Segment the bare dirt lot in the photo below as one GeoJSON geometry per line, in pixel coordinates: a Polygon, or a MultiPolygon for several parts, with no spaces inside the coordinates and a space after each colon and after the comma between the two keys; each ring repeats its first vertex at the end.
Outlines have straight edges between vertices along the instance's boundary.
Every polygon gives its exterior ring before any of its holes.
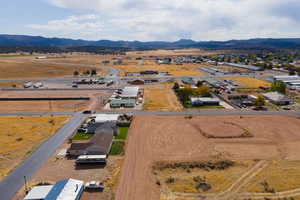
{"type": "MultiPolygon", "coordinates": [[[[157,178],[153,173],[152,168],[155,163],[160,161],[171,162],[195,162],[225,159],[230,159],[241,163],[255,160],[254,165],[250,165],[242,176],[238,175],[238,179],[233,181],[232,185],[225,190],[217,194],[213,193],[206,197],[217,197],[217,199],[238,199],[240,196],[250,198],[245,193],[240,194],[241,188],[245,185],[257,174],[263,169],[269,165],[272,160],[300,160],[299,152],[300,140],[299,127],[300,129],[300,119],[292,116],[203,116],[189,118],[180,116],[139,116],[134,119],[132,126],[126,151],[124,165],[122,171],[116,198],[118,200],[136,200],[140,199],[147,200],[170,199],[199,199],[202,194],[176,193],[167,193],[161,184],[157,184],[157,178]],[[217,135],[229,135],[238,127],[232,126],[225,126],[221,129],[215,129],[216,122],[220,123],[223,121],[231,121],[248,130],[254,136],[250,138],[224,139],[209,139],[203,136],[194,124],[204,127],[207,132],[211,134],[217,131],[217,135]]],[[[263,199],[266,194],[262,194],[259,198],[263,199]]],[[[292,194],[297,197],[297,192],[292,194]]]]}
{"type": "Polygon", "coordinates": [[[69,118],[68,116],[45,116],[41,117],[37,116],[34,117],[30,116],[26,116],[22,117],[0,117],[0,176],[0,180],[6,176],[9,172],[17,166],[32,152],[45,140],[53,134],[66,123],[69,118]]]}
{"type": "Polygon", "coordinates": [[[48,101],[2,101],[0,105],[0,112],[74,112],[78,112],[87,109],[93,109],[97,110],[101,109],[103,105],[103,101],[110,97],[112,93],[111,91],[53,91],[2,91],[0,95],[1,98],[8,98],[6,97],[15,98],[31,98],[36,97],[34,98],[43,97],[61,97],[59,98],[68,97],[90,97],[90,101],[80,100],[70,100],[48,101]]]}
{"type": "Polygon", "coordinates": [[[160,84],[162,85],[145,86],[144,89],[144,95],[145,100],[144,107],[145,110],[153,110],[172,111],[178,111],[182,109],[182,107],[180,103],[177,99],[177,98],[172,89],[173,84],[160,84]]]}

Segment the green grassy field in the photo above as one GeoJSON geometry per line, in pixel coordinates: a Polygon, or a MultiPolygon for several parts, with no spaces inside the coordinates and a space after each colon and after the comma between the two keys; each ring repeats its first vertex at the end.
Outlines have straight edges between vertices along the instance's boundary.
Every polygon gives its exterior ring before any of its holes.
{"type": "Polygon", "coordinates": [[[72,140],[88,140],[94,136],[94,134],[86,133],[77,133],[73,136],[72,140]]]}
{"type": "Polygon", "coordinates": [[[110,150],[110,155],[120,155],[124,153],[124,148],[125,142],[123,141],[114,141],[112,145],[111,152],[110,150]]]}
{"type": "Polygon", "coordinates": [[[129,127],[119,127],[119,135],[115,137],[115,139],[120,140],[125,140],[127,138],[129,127]]]}

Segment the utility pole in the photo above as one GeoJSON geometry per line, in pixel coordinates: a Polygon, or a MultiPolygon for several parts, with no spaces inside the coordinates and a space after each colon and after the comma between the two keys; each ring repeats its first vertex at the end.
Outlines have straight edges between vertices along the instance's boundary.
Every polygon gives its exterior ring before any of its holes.
{"type": "Polygon", "coordinates": [[[26,176],[24,176],[25,188],[25,194],[29,193],[28,192],[27,183],[26,176]]]}

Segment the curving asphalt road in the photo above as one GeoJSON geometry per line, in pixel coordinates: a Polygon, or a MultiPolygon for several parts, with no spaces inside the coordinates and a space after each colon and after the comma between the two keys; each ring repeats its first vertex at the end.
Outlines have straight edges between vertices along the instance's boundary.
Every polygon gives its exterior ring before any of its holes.
{"type": "Polygon", "coordinates": [[[31,154],[31,156],[11,173],[9,176],[0,183],[0,200],[11,200],[16,193],[24,184],[24,176],[26,176],[29,180],[34,173],[44,164],[55,151],[67,138],[73,134],[76,129],[84,120],[85,116],[81,114],[75,114],[73,118],[66,124],[53,136],[48,140],[42,144],[38,150],[31,154]]]}

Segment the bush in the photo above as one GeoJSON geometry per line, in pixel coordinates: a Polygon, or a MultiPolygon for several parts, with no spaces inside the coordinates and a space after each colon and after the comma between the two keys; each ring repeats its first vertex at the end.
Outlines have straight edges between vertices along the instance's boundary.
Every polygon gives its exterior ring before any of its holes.
{"type": "Polygon", "coordinates": [[[175,178],[171,177],[169,177],[168,179],[167,177],[166,183],[171,184],[169,183],[174,183],[175,182],[175,178]]]}

